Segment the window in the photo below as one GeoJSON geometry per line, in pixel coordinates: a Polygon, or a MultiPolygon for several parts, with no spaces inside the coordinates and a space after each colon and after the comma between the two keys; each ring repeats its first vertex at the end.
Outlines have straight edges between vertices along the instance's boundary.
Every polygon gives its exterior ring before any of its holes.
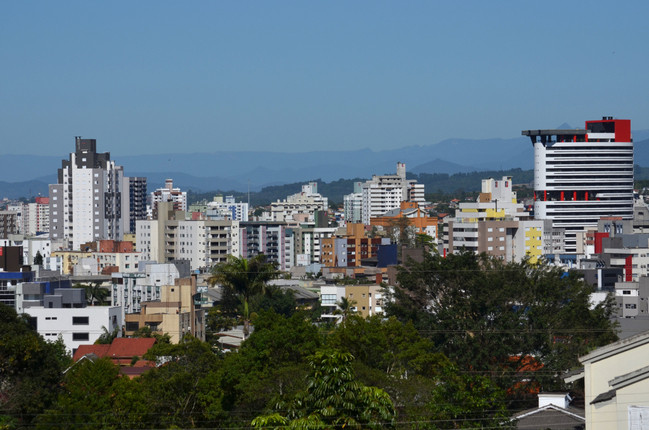
{"type": "Polygon", "coordinates": [[[336,294],[322,294],[321,298],[322,300],[322,304],[325,305],[332,305],[336,304],[336,294]]]}
{"type": "Polygon", "coordinates": [[[72,338],[73,341],[88,341],[89,339],[89,333],[87,332],[83,332],[85,333],[73,333],[72,338]]]}
{"type": "Polygon", "coordinates": [[[72,319],[72,324],[75,325],[88,325],[89,323],[89,317],[87,316],[73,316],[72,319]]]}

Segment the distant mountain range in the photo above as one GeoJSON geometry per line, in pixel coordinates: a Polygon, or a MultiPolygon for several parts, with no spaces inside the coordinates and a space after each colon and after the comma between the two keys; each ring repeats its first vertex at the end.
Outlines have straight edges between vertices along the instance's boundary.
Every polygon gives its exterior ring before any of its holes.
{"type": "MultiPolygon", "coordinates": [[[[509,139],[449,139],[432,145],[403,147],[390,150],[375,151],[370,149],[347,151],[317,151],[298,153],[228,151],[186,154],[159,154],[128,156],[111,156],[118,164],[123,166],[127,176],[147,176],[150,190],[162,186],[166,178],[173,178],[175,186],[200,192],[216,190],[257,191],[264,187],[319,179],[327,182],[345,178],[369,178],[374,174],[395,173],[397,161],[406,163],[407,171],[418,174],[427,173],[443,173],[450,174],[513,169],[518,168],[528,170],[533,168],[533,149],[529,138],[521,136],[509,139]]],[[[56,181],[56,173],[61,164],[61,160],[69,158],[67,153],[60,156],[19,155],[0,155],[0,197],[16,198],[48,194],[47,185],[56,181]]],[[[649,166],[649,130],[633,131],[635,143],[635,163],[644,166],[649,166]]],[[[98,142],[100,152],[111,151],[98,142]]],[[[572,128],[565,123],[561,128],[572,128]]]]}

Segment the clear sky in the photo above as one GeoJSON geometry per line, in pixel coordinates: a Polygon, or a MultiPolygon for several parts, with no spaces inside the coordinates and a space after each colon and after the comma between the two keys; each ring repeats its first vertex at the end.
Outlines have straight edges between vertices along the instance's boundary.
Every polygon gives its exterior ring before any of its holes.
{"type": "Polygon", "coordinates": [[[631,119],[633,130],[649,129],[649,2],[645,0],[620,2],[602,1],[304,1],[47,1],[5,1],[0,3],[0,154],[64,155],[73,150],[74,135],[98,139],[98,149],[116,155],[161,152],[209,152],[223,150],[310,151],[320,149],[386,149],[436,143],[447,138],[516,137],[522,129],[553,128],[564,122],[583,128],[583,121],[607,115],[631,119]]]}

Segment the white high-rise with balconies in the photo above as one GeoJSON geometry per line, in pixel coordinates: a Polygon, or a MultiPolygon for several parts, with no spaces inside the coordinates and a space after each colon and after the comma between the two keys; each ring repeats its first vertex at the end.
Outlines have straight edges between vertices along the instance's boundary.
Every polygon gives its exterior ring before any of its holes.
{"type": "Polygon", "coordinates": [[[419,183],[415,180],[406,180],[406,164],[398,162],[397,165],[397,170],[396,174],[390,175],[374,175],[371,180],[364,182],[361,186],[361,220],[364,224],[370,225],[370,219],[382,216],[388,211],[399,208],[402,201],[407,201],[421,203],[425,202],[424,193],[424,185],[419,183]]]}
{"type": "Polygon", "coordinates": [[[63,160],[62,168],[58,170],[58,183],[49,186],[50,235],[53,240],[67,240],[72,249],[79,249],[81,244],[102,239],[121,240],[124,233],[129,231],[130,213],[130,189],[129,178],[124,176],[123,168],[110,159],[110,153],[96,153],[96,139],[83,139],[75,137],[75,152],[70,154],[69,160],[63,160]]]}
{"type": "Polygon", "coordinates": [[[602,120],[586,121],[585,129],[563,130],[526,130],[521,133],[530,137],[534,146],[534,210],[535,218],[552,220],[554,228],[565,229],[567,253],[576,253],[576,233],[588,227],[596,227],[598,220],[602,217],[616,216],[625,219],[633,219],[634,160],[630,121],[605,116],[602,120]]]}

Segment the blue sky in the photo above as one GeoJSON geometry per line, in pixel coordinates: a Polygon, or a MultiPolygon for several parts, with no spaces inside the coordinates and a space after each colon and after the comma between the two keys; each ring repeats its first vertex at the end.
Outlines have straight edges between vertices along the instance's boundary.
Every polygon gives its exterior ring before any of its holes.
{"type": "Polygon", "coordinates": [[[522,129],[555,127],[564,122],[582,128],[583,121],[607,115],[631,119],[633,130],[649,129],[649,58],[647,54],[649,2],[501,1],[340,1],[190,2],[141,0],[105,2],[84,1],[0,2],[0,154],[63,155],[73,150],[74,135],[98,139],[99,149],[115,155],[178,152],[209,152],[227,150],[300,152],[321,149],[388,149],[411,145],[429,145],[448,138],[516,137],[522,129]]]}

